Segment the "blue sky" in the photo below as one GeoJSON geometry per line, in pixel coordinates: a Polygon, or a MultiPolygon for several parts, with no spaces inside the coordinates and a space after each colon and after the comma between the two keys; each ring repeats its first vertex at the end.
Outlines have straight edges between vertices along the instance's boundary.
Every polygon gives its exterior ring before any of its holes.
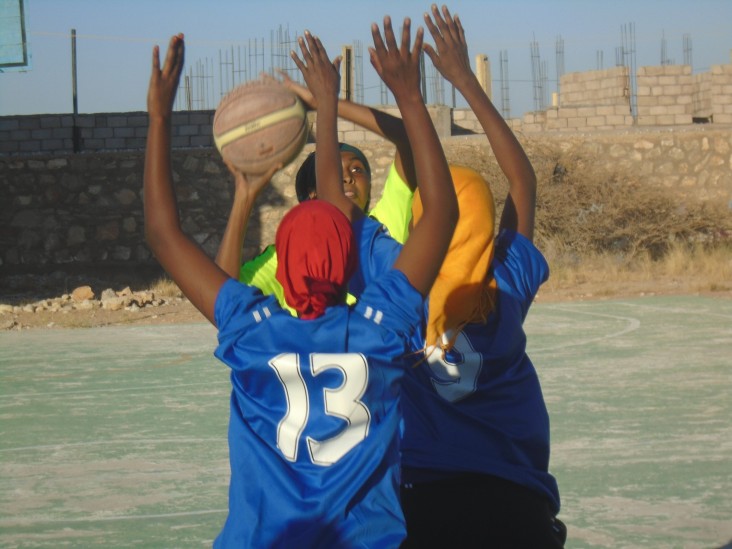
{"type": "MultiPolygon", "coordinates": [[[[411,0],[323,1],[285,0],[25,0],[33,69],[27,72],[0,73],[0,115],[72,112],[72,93],[70,29],[77,29],[78,112],[120,112],[145,110],[145,97],[150,68],[150,51],[154,44],[166,45],[171,34],[184,31],[187,41],[187,62],[190,67],[209,63],[218,86],[219,54],[258,39],[269,45],[271,33],[286,29],[292,37],[306,29],[320,36],[332,57],[345,45],[359,39],[364,46],[365,103],[379,103],[378,81],[368,61],[366,47],[371,44],[370,22],[379,22],[387,12],[396,22],[409,15],[415,26],[422,23],[422,14],[429,6],[428,2],[411,0]]],[[[549,92],[554,91],[557,37],[563,39],[565,72],[592,70],[597,67],[598,51],[602,51],[604,68],[615,65],[615,49],[622,44],[621,28],[635,27],[636,66],[660,65],[662,41],[665,37],[667,58],[679,63],[683,62],[683,35],[690,35],[694,73],[704,71],[712,65],[729,63],[732,44],[732,0],[456,0],[447,5],[463,19],[471,55],[485,53],[491,59],[495,102],[499,103],[499,52],[505,50],[508,57],[509,92],[512,117],[534,109],[530,43],[535,40],[547,69],[549,92]]]]}

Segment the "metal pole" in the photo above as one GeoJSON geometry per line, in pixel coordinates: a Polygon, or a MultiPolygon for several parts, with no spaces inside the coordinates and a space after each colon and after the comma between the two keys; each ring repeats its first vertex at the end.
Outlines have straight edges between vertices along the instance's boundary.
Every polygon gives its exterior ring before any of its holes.
{"type": "Polygon", "coordinates": [[[72,90],[73,112],[73,121],[72,134],[73,152],[80,152],[80,141],[80,129],[77,125],[78,109],[77,82],[76,44],[76,30],[71,28],[71,44],[72,66],[72,90]]]}

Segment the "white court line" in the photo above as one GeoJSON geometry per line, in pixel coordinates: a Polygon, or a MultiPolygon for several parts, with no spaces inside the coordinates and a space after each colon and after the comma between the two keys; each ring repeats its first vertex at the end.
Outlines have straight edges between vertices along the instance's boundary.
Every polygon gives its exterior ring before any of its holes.
{"type": "Polygon", "coordinates": [[[626,327],[616,332],[597,337],[582,340],[548,347],[538,348],[531,348],[530,351],[532,355],[537,352],[547,351],[567,348],[581,346],[596,342],[615,338],[639,329],[641,322],[638,318],[612,315],[600,313],[590,312],[558,306],[545,306],[543,310],[557,310],[576,314],[576,313],[624,321],[628,323],[626,327]]]}
{"type": "Polygon", "coordinates": [[[695,309],[689,309],[677,307],[666,307],[624,302],[615,302],[615,304],[621,305],[638,309],[668,313],[682,314],[687,315],[692,314],[710,317],[717,317],[725,319],[732,319],[732,315],[706,311],[695,309]]]}
{"type": "MultiPolygon", "coordinates": [[[[137,391],[149,392],[154,390],[179,388],[184,387],[195,387],[218,386],[225,384],[222,382],[197,383],[170,385],[150,385],[138,387],[115,388],[86,390],[82,391],[58,391],[25,393],[0,394],[0,399],[7,398],[17,398],[15,397],[27,398],[41,396],[58,396],[79,395],[105,393],[111,393],[137,391]]],[[[49,380],[56,383],[58,380],[49,380]]]]}
{"type": "Polygon", "coordinates": [[[102,517],[86,517],[62,519],[60,518],[22,518],[14,521],[0,520],[0,526],[6,527],[15,526],[25,526],[43,524],[87,523],[90,522],[105,522],[131,520],[140,520],[197,516],[214,514],[227,513],[229,509],[223,508],[221,509],[213,509],[172,513],[151,514],[139,515],[125,515],[102,517]]]}
{"type": "Polygon", "coordinates": [[[127,439],[101,440],[85,442],[71,443],[61,443],[9,448],[0,448],[0,453],[19,451],[38,450],[57,450],[69,448],[114,445],[148,444],[185,443],[205,443],[214,442],[218,443],[226,440],[225,437],[212,437],[210,438],[178,438],[162,439],[158,438],[154,439],[127,439]]]}

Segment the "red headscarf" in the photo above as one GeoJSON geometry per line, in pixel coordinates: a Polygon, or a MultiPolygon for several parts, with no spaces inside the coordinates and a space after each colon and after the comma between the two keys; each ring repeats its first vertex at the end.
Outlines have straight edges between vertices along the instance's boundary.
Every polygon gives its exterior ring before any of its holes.
{"type": "Polygon", "coordinates": [[[346,284],[356,267],[357,258],[351,225],[347,217],[333,205],[321,200],[310,200],[295,206],[283,218],[277,230],[275,242],[278,259],[276,277],[282,286],[287,304],[297,311],[299,318],[312,320],[322,315],[327,307],[344,301],[346,284]]]}

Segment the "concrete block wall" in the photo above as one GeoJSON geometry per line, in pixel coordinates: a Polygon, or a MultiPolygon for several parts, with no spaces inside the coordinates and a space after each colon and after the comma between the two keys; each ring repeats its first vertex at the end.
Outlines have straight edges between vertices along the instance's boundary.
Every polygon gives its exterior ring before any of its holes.
{"type": "Polygon", "coordinates": [[[637,125],[642,126],[657,126],[691,124],[693,117],[694,80],[690,65],[663,65],[657,66],[640,67],[637,71],[637,125]]]}
{"type": "MultiPolygon", "coordinates": [[[[68,114],[58,114],[0,117],[0,155],[33,154],[65,154],[74,152],[75,131],[78,152],[104,152],[128,150],[140,150],[144,148],[147,135],[148,118],[146,112],[131,112],[129,113],[104,113],[72,115],[68,114]]],[[[174,113],[172,123],[173,146],[177,148],[213,147],[212,131],[213,111],[187,111],[174,113]]]]}
{"type": "Polygon", "coordinates": [[[623,106],[629,103],[630,92],[629,73],[628,67],[614,67],[609,69],[581,72],[568,73],[561,76],[560,81],[560,108],[569,107],[604,106],[613,105],[623,106]]]}
{"type": "Polygon", "coordinates": [[[693,75],[693,83],[694,87],[692,95],[692,112],[693,118],[710,121],[712,116],[712,99],[711,94],[712,76],[711,72],[706,72],[693,75]]]}
{"type": "Polygon", "coordinates": [[[528,113],[523,116],[520,130],[527,132],[532,132],[548,130],[604,130],[622,128],[632,126],[634,122],[630,110],[629,75],[627,67],[615,67],[610,69],[577,73],[569,73],[562,76],[560,83],[561,94],[559,104],[541,112],[528,113]]]}
{"type": "Polygon", "coordinates": [[[732,63],[725,65],[713,65],[711,68],[710,98],[713,123],[732,124],[732,63]]]}

